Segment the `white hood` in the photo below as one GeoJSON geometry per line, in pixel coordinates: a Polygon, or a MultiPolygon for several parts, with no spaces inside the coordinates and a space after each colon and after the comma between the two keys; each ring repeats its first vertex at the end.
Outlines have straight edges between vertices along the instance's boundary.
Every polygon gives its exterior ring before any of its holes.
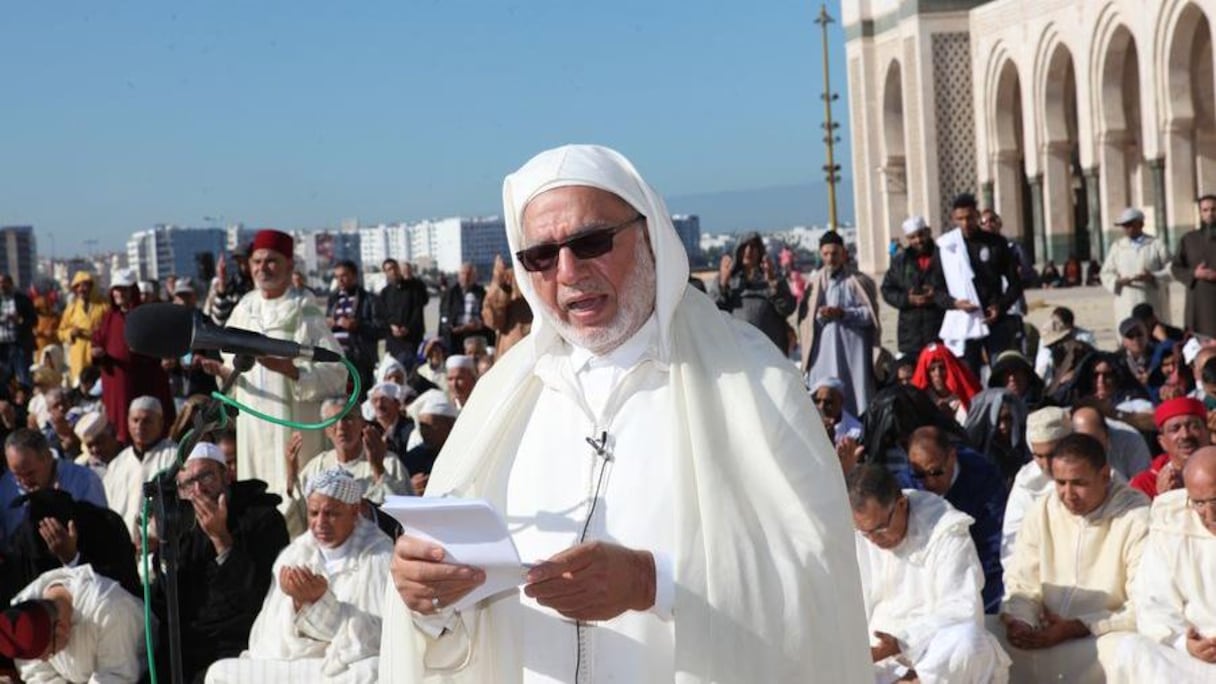
{"type": "Polygon", "coordinates": [[[568,145],[540,153],[504,179],[503,196],[507,232],[516,278],[529,305],[536,314],[530,334],[535,339],[534,348],[537,357],[548,352],[560,337],[548,310],[532,287],[530,276],[513,255],[523,247],[523,214],[529,202],[539,194],[556,188],[574,186],[594,187],[617,195],[646,217],[646,224],[656,263],[657,289],[655,304],[660,340],[659,352],[661,361],[667,362],[670,350],[670,327],[675,308],[685,292],[689,273],[688,258],[662,198],[642,178],[630,161],[614,150],[597,145],[568,145]]]}

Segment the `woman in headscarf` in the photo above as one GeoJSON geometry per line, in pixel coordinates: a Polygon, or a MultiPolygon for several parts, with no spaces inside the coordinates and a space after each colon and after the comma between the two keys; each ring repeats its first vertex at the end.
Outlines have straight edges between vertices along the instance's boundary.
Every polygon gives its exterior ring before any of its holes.
{"type": "Polygon", "coordinates": [[[446,392],[446,376],[445,365],[447,350],[443,341],[440,337],[431,337],[423,342],[419,355],[418,364],[415,369],[416,374],[446,392]]]}
{"type": "Polygon", "coordinates": [[[971,398],[982,389],[979,381],[969,369],[963,365],[945,345],[936,343],[927,346],[921,352],[912,379],[912,384],[927,393],[938,408],[961,424],[965,421],[971,398]]]}
{"type": "Polygon", "coordinates": [[[925,392],[912,385],[896,384],[878,391],[863,417],[863,444],[865,448],[864,461],[883,465],[893,472],[904,488],[918,488],[911,477],[906,449],[911,433],[922,426],[936,426],[950,437],[952,441],[966,442],[966,436],[959,424],[940,410],[925,392]]]}
{"type": "Polygon", "coordinates": [[[58,331],[61,320],[61,314],[57,311],[56,301],[51,294],[38,293],[32,299],[37,318],[34,329],[35,345],[35,353],[39,353],[46,347],[52,345],[57,346],[59,342],[58,331]]]}
{"type": "Polygon", "coordinates": [[[979,393],[973,397],[964,428],[970,443],[999,468],[1008,488],[1021,466],[1030,460],[1030,454],[1025,440],[1027,413],[1026,404],[1011,390],[1004,388],[990,388],[979,393]]]}
{"type": "Polygon", "coordinates": [[[129,444],[128,424],[127,420],[129,405],[134,398],[148,395],[160,400],[166,425],[172,425],[176,415],[176,406],[171,393],[168,376],[159,359],[134,352],[127,345],[125,337],[126,314],[141,303],[141,295],[134,277],[129,271],[121,271],[115,274],[110,290],[111,305],[92,339],[92,355],[102,374],[102,402],[119,442],[129,444]]]}
{"type": "Polygon", "coordinates": [[[1008,350],[998,355],[991,369],[988,384],[989,388],[1007,388],[1023,400],[1028,410],[1034,410],[1043,405],[1044,383],[1027,359],[1018,350],[1008,350]]]}
{"type": "Polygon", "coordinates": [[[796,301],[790,292],[788,284],[768,257],[763,240],[758,233],[749,233],[739,241],[733,260],[725,257],[720,268],[718,306],[737,318],[747,321],[762,331],[777,347],[784,356],[790,353],[787,317],[795,310],[796,301]]]}
{"type": "Polygon", "coordinates": [[[1179,396],[1184,396],[1192,389],[1188,386],[1189,374],[1177,372],[1181,366],[1181,344],[1171,338],[1158,342],[1149,364],[1149,371],[1147,387],[1151,399],[1155,405],[1165,400],[1179,396]]]}
{"type": "Polygon", "coordinates": [[[1153,418],[1153,405],[1149,398],[1149,393],[1119,360],[1118,355],[1107,352],[1094,352],[1082,361],[1076,374],[1076,379],[1066,393],[1069,405],[1083,398],[1090,398],[1100,406],[1104,414],[1129,424],[1146,434],[1154,432],[1156,428],[1153,418]]]}
{"type": "Polygon", "coordinates": [[[92,275],[84,271],[79,271],[74,276],[70,287],[74,295],[66,308],[60,321],[58,331],[59,341],[67,348],[71,382],[72,387],[78,386],[80,371],[92,363],[91,349],[93,333],[100,327],[102,319],[109,306],[96,287],[92,275]]]}

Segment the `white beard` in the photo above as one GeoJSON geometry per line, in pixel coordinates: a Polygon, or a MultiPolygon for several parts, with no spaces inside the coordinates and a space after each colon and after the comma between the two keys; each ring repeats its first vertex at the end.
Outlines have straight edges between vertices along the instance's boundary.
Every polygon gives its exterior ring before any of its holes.
{"type": "Polygon", "coordinates": [[[647,242],[639,236],[635,242],[634,267],[620,289],[617,314],[613,320],[606,325],[588,328],[576,327],[552,314],[547,316],[563,338],[572,344],[589,350],[595,354],[602,355],[620,346],[642,327],[653,311],[656,295],[657,279],[654,259],[647,242]]]}

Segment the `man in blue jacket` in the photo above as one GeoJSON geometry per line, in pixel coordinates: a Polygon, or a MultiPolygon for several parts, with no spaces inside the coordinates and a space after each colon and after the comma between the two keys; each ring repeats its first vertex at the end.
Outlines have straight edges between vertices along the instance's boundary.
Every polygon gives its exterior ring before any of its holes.
{"type": "Polygon", "coordinates": [[[943,497],[955,508],[972,517],[974,521],[970,530],[985,576],[985,584],[982,593],[986,613],[997,613],[1003,594],[1003,570],[1000,558],[1001,533],[1007,494],[1001,474],[987,459],[972,450],[951,444],[947,435],[936,427],[920,427],[912,433],[907,451],[912,477],[920,488],[943,497]]]}

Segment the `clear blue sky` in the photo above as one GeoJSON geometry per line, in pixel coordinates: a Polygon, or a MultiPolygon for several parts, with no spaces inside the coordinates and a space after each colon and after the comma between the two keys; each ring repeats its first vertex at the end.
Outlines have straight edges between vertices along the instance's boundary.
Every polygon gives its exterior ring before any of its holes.
{"type": "MultiPolygon", "coordinates": [[[[620,148],[666,196],[821,181],[822,82],[817,0],[725,1],[441,0],[152,3],[108,1],[9,3],[0,26],[0,224],[34,224],[42,254],[66,255],[82,251],[90,238],[102,249],[121,249],[130,233],[161,221],[200,226],[205,215],[288,229],[333,225],[346,216],[366,222],[500,211],[500,179],[540,149],[568,142],[598,142],[620,148]]],[[[831,30],[838,121],[846,121],[843,33],[837,23],[831,30]]],[[[831,0],[828,11],[839,18],[839,0],[831,0]]],[[[847,135],[839,157],[848,166],[847,135]]]]}

